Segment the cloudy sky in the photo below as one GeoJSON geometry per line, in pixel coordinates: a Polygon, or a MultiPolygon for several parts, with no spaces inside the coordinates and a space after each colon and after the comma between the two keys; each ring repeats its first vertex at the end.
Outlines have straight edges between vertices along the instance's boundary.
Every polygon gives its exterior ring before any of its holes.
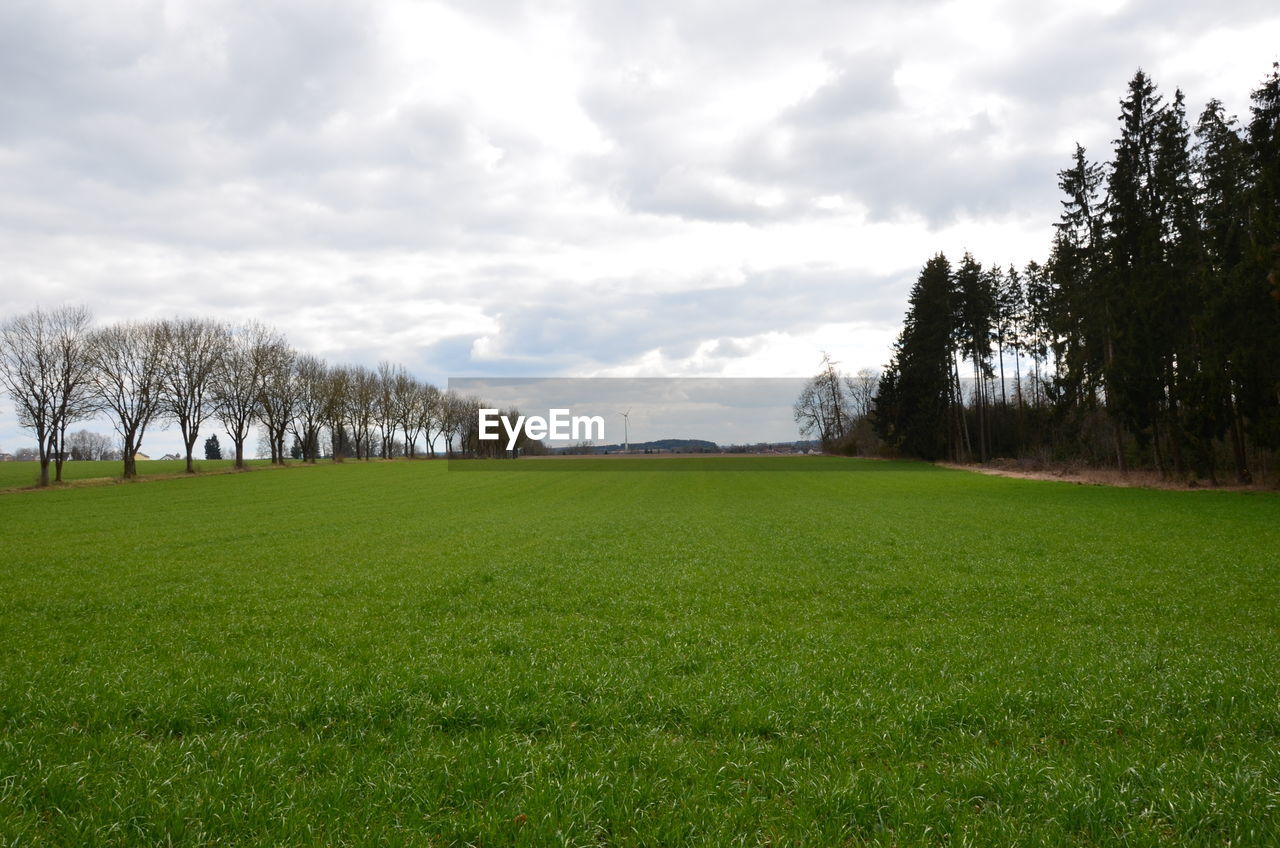
{"type": "MultiPolygon", "coordinates": [[[[100,321],[185,314],[269,321],[298,346],[333,361],[400,361],[425,379],[475,375],[677,376],[682,375],[789,376],[811,372],[825,349],[850,369],[884,364],[918,266],[937,250],[1006,264],[1044,256],[1058,205],[1055,177],[1078,141],[1105,159],[1124,85],[1137,67],[1146,68],[1166,94],[1183,87],[1193,115],[1213,96],[1239,115],[1280,51],[1280,17],[1273,0],[1085,0],[1058,2],[605,0],[422,2],[415,0],[170,0],[5,0],[0,18],[0,316],[64,302],[88,304],[100,321]]],[[[0,408],[0,449],[26,444],[7,404],[0,408]]]]}

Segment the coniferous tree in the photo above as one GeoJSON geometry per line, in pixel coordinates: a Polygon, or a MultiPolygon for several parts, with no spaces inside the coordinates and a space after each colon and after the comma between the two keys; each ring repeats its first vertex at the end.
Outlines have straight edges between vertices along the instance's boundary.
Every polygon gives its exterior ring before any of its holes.
{"type": "Polygon", "coordinates": [[[955,334],[955,346],[962,356],[971,362],[973,377],[973,404],[975,409],[980,460],[985,463],[989,456],[989,442],[987,378],[991,375],[990,351],[995,297],[990,278],[971,254],[966,252],[955,274],[954,280],[952,328],[955,334]]]}
{"type": "Polygon", "coordinates": [[[1249,178],[1248,199],[1248,246],[1241,277],[1240,308],[1250,316],[1243,324],[1239,362],[1241,404],[1253,438],[1258,445],[1272,449],[1280,448],[1280,283],[1280,65],[1275,65],[1270,75],[1253,94],[1246,146],[1249,178]]]}
{"type": "Polygon", "coordinates": [[[1014,389],[1015,401],[1020,410],[1024,405],[1021,377],[1021,357],[1025,338],[1026,308],[1026,297],[1021,275],[1016,266],[1011,263],[1003,279],[1003,284],[998,294],[998,305],[1000,320],[1002,348],[1013,354],[1014,368],[1014,389]]]}
{"type": "MultiPolygon", "coordinates": [[[[992,298],[992,310],[990,318],[991,330],[991,340],[996,346],[997,353],[994,367],[999,384],[1001,406],[1006,407],[1008,403],[1004,367],[1005,354],[1010,332],[1007,313],[1004,304],[1007,283],[1004,269],[996,264],[987,269],[987,282],[992,298]]],[[[993,391],[992,397],[993,403],[996,398],[993,391]]]]}
{"type": "Polygon", "coordinates": [[[1055,390],[1059,398],[1073,409],[1091,409],[1102,393],[1103,369],[1110,358],[1109,335],[1112,321],[1100,271],[1101,230],[1103,222],[1100,192],[1103,181],[1103,168],[1087,159],[1085,148],[1077,144],[1071,167],[1058,173],[1059,185],[1065,196],[1060,220],[1056,223],[1049,278],[1052,302],[1045,305],[1056,367],[1055,390]]]}
{"type": "Polygon", "coordinates": [[[1197,308],[1193,283],[1199,268],[1199,232],[1192,179],[1190,137],[1185,114],[1185,97],[1178,89],[1172,102],[1160,115],[1156,131],[1156,150],[1153,163],[1154,199],[1160,227],[1160,281],[1157,295],[1152,301],[1160,361],[1162,389],[1158,413],[1175,473],[1181,477],[1185,468],[1184,448],[1190,435],[1197,446],[1204,445],[1204,435],[1191,432],[1183,407],[1186,400],[1197,396],[1200,390],[1199,372],[1203,353],[1193,327],[1194,314],[1197,308]]]}
{"type": "Polygon", "coordinates": [[[890,363],[882,376],[875,404],[876,431],[886,442],[908,454],[935,460],[956,453],[957,427],[954,404],[955,388],[953,381],[954,360],[951,301],[952,282],[950,264],[941,253],[926,262],[910,294],[908,311],[890,363]]]}
{"type": "Polygon", "coordinates": [[[1000,421],[1001,448],[1048,450],[1063,458],[1099,459],[1111,449],[1122,472],[1131,457],[1166,474],[1190,472],[1214,482],[1223,456],[1243,483],[1280,448],[1280,70],[1279,64],[1253,94],[1250,119],[1242,133],[1217,100],[1210,102],[1195,125],[1194,146],[1181,90],[1166,104],[1147,75],[1138,70],[1121,101],[1120,130],[1109,165],[1092,164],[1078,145],[1070,167],[1057,174],[1065,198],[1047,263],[1028,262],[1024,272],[985,270],[968,254],[952,276],[941,255],[929,261],[912,291],[910,309],[876,399],[877,426],[888,444],[920,456],[969,455],[971,415],[979,457],[991,453],[993,421],[1000,421]],[[1006,428],[1005,358],[1012,352],[1018,428],[1006,428]],[[959,392],[961,360],[973,365],[973,392],[959,392]],[[1022,356],[1030,357],[1030,378],[1024,393],[1022,356]],[[998,370],[1002,394],[991,386],[998,370]]]}
{"type": "Polygon", "coordinates": [[[1220,436],[1224,431],[1229,435],[1237,482],[1248,483],[1252,479],[1244,443],[1244,426],[1238,401],[1242,373],[1238,370],[1239,342],[1248,337],[1247,326],[1254,318],[1235,306],[1241,298],[1241,281],[1247,241],[1246,164],[1244,142],[1237,131],[1234,118],[1226,117],[1221,101],[1211,100],[1197,122],[1194,159],[1201,247],[1196,299],[1202,304],[1194,326],[1202,351],[1197,418],[1201,430],[1220,436]]]}
{"type": "Polygon", "coordinates": [[[1043,366],[1047,363],[1050,337],[1050,313],[1052,297],[1049,269],[1032,259],[1025,267],[1025,293],[1026,299],[1025,348],[1032,360],[1032,405],[1038,408],[1044,399],[1044,387],[1043,366]]]}
{"type": "MultiPolygon", "coordinates": [[[[1161,293],[1162,227],[1157,211],[1155,177],[1156,136],[1164,106],[1154,83],[1140,69],[1129,84],[1128,95],[1121,103],[1121,135],[1115,142],[1115,159],[1109,176],[1106,230],[1106,283],[1102,300],[1112,323],[1108,333],[1110,355],[1105,368],[1107,407],[1116,420],[1128,427],[1144,443],[1154,444],[1158,465],[1163,469],[1156,426],[1164,390],[1164,357],[1158,317],[1161,310],[1157,302],[1161,293]]],[[[1117,444],[1118,460],[1124,470],[1124,453],[1117,444]]]]}

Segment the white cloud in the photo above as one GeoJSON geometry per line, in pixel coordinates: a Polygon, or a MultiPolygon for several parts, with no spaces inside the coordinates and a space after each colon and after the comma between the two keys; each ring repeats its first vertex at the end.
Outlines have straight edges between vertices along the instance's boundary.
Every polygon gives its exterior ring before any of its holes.
{"type": "MultiPolygon", "coordinates": [[[[588,0],[443,2],[334,0],[21,2],[0,8],[0,316],[59,302],[86,302],[102,320],[189,313],[276,323],[298,346],[334,359],[401,361],[427,378],[486,372],[804,374],[825,348],[851,368],[883,365],[917,268],[938,249],[1003,264],[1042,256],[1058,206],[1055,176],[1078,139],[1105,160],[1124,83],[1141,64],[1168,95],[1184,86],[1193,114],[1214,95],[1238,114],[1278,54],[1280,12],[1258,0],[1062,3],[800,0],[791,3],[588,0]]],[[[7,409],[0,409],[0,447],[26,443],[7,409]]]]}

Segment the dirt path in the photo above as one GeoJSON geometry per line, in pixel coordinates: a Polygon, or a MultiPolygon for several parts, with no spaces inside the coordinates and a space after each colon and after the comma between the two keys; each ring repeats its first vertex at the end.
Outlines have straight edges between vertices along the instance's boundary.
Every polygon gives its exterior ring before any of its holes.
{"type": "Polygon", "coordinates": [[[1206,481],[1184,482],[1162,478],[1158,473],[1149,471],[1132,471],[1125,475],[1111,469],[1055,469],[1031,470],[1001,465],[983,465],[936,462],[939,467],[970,471],[983,474],[1021,479],[1058,481],[1087,485],[1103,485],[1189,491],[1202,490],[1225,491],[1275,491],[1275,488],[1258,484],[1246,485],[1235,484],[1211,486],[1206,481]]]}

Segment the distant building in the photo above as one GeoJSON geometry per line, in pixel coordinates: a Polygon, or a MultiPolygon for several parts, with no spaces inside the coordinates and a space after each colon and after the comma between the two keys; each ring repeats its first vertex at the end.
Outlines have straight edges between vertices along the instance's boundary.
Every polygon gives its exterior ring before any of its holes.
{"type": "Polygon", "coordinates": [[[145,454],[141,452],[136,452],[133,457],[135,461],[142,460],[149,460],[152,458],[145,454]]]}
{"type": "Polygon", "coordinates": [[[6,453],[0,453],[0,462],[10,462],[15,461],[14,455],[6,453]]]}
{"type": "Polygon", "coordinates": [[[163,461],[180,460],[184,458],[174,453],[164,454],[160,459],[163,461]]]}

